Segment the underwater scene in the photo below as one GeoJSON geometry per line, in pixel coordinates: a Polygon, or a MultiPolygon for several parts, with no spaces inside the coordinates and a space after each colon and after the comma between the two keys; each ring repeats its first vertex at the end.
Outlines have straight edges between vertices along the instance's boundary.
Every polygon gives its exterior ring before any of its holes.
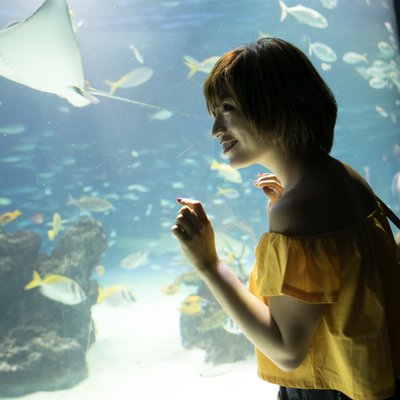
{"type": "Polygon", "coordinates": [[[170,232],[178,209],[176,197],[199,198],[213,222],[219,254],[245,284],[253,264],[255,246],[268,225],[265,196],[251,184],[262,167],[233,170],[221,152],[220,144],[211,138],[212,119],[207,113],[202,93],[202,81],[222,53],[265,36],[280,37],[295,44],[308,55],[337,98],[339,112],[332,154],[361,173],[379,196],[398,214],[400,210],[400,63],[397,24],[392,0],[106,0],[2,0],[0,15],[0,294],[0,398],[81,400],[92,399],[214,399],[221,395],[232,400],[250,396],[275,400],[278,387],[258,379],[253,346],[226,315],[182,255],[177,241],[170,232]]]}

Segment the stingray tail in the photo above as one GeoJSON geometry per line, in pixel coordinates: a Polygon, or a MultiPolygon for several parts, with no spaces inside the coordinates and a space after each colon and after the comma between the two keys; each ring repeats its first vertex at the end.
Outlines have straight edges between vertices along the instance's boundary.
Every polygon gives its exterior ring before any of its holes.
{"type": "Polygon", "coordinates": [[[201,117],[187,113],[169,109],[167,108],[151,104],[130,99],[123,97],[118,96],[99,90],[95,89],[91,87],[87,87],[88,91],[92,94],[97,96],[104,97],[124,102],[137,105],[143,107],[149,108],[157,110],[167,110],[175,114],[181,115],[187,117],[202,119],[202,117],[201,117]]]}
{"type": "Polygon", "coordinates": [[[81,95],[93,104],[98,104],[99,102],[99,100],[88,91],[82,89],[78,89],[81,95]]]}

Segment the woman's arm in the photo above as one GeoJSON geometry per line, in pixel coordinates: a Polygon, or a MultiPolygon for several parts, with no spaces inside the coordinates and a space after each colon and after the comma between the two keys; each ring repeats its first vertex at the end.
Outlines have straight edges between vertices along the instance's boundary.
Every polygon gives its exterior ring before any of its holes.
{"type": "Polygon", "coordinates": [[[197,270],[217,300],[230,317],[236,322],[242,331],[252,343],[279,367],[284,370],[290,370],[296,368],[302,362],[311,342],[321,314],[321,305],[309,304],[287,296],[277,296],[269,298],[269,306],[262,302],[247,289],[230,269],[219,260],[215,247],[213,228],[200,202],[188,199],[177,199],[183,207],[179,210],[176,222],[171,231],[178,239],[183,252],[190,262],[197,270]]]}

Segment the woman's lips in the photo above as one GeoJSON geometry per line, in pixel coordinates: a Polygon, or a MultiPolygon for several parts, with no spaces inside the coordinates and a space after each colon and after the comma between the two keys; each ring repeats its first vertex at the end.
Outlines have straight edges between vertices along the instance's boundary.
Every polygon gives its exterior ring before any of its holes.
{"type": "Polygon", "coordinates": [[[222,143],[223,149],[223,153],[226,153],[231,150],[234,145],[239,141],[236,140],[232,140],[227,142],[222,143]]]}

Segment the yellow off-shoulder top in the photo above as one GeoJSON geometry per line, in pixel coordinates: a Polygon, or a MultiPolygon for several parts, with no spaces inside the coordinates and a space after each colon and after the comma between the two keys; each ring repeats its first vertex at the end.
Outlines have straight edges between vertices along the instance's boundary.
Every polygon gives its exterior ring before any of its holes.
{"type": "Polygon", "coordinates": [[[267,303],[270,296],[288,295],[306,302],[324,304],[321,321],[305,359],[299,367],[289,372],[282,371],[256,348],[256,355],[259,375],[262,379],[282,386],[307,389],[332,389],[340,391],[355,400],[380,400],[391,396],[394,389],[394,382],[400,375],[400,267],[397,263],[393,235],[382,209],[379,208],[363,220],[343,229],[325,234],[301,236],[289,236],[272,232],[263,234],[255,251],[256,259],[250,278],[250,291],[267,303]]]}

